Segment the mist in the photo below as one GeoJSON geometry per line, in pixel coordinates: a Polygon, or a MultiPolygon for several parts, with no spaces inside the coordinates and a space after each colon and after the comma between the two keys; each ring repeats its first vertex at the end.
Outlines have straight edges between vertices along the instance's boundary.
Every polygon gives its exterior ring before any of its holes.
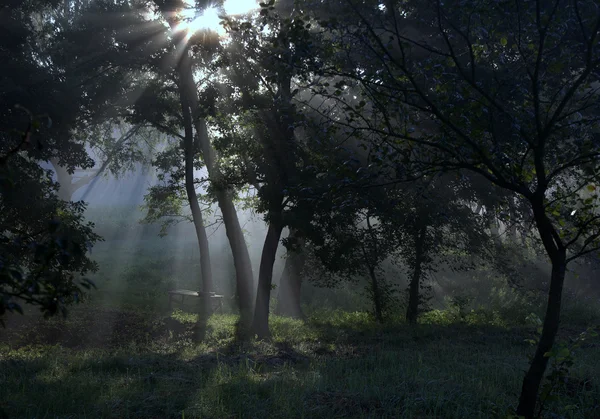
{"type": "Polygon", "coordinates": [[[74,417],[181,418],[599,418],[600,409],[600,11],[597,0],[483,2],[416,0],[391,1],[217,0],[212,2],[180,0],[7,0],[0,11],[0,418],[74,417]]]}

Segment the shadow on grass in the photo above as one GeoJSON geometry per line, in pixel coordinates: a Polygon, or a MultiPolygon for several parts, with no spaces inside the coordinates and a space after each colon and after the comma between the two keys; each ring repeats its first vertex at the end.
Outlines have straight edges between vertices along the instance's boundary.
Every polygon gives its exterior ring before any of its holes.
{"type": "MultiPolygon", "coordinates": [[[[144,356],[104,355],[91,352],[84,354],[47,353],[42,360],[14,361],[1,361],[0,366],[5,377],[0,405],[10,417],[131,417],[160,418],[181,417],[188,404],[190,397],[203,390],[211,379],[217,364],[194,365],[167,355],[144,356]]],[[[220,417],[210,414],[205,417],[220,417]]]]}
{"type": "MultiPolygon", "coordinates": [[[[117,417],[171,418],[192,417],[215,418],[270,418],[401,417],[489,418],[504,414],[515,401],[530,350],[515,343],[523,337],[510,331],[496,328],[420,326],[415,328],[392,324],[379,329],[365,322],[313,320],[306,324],[276,317],[272,318],[273,342],[235,340],[235,316],[216,316],[205,322],[190,314],[178,312],[167,318],[156,320],[136,312],[125,315],[109,314],[92,310],[62,322],[61,338],[48,339],[52,334],[40,333],[37,342],[25,340],[35,338],[35,333],[25,330],[15,336],[22,339],[20,344],[0,346],[0,405],[10,417],[117,417]],[[202,344],[194,344],[196,333],[202,333],[202,344]]],[[[571,405],[579,406],[573,417],[596,417],[600,392],[598,382],[592,379],[590,385],[571,395],[563,392],[555,410],[571,405]]],[[[581,355],[581,375],[600,376],[597,348],[588,348],[581,355]]]]}
{"type": "Polygon", "coordinates": [[[377,414],[382,404],[372,395],[365,397],[356,391],[332,390],[330,381],[321,392],[322,373],[318,370],[308,371],[308,359],[282,345],[283,351],[271,355],[246,353],[229,356],[222,354],[204,354],[185,360],[173,355],[157,355],[131,356],[126,353],[114,354],[72,351],[55,347],[36,354],[30,359],[13,359],[0,361],[0,368],[4,377],[3,390],[0,394],[0,406],[9,417],[93,417],[168,418],[194,417],[211,418],[284,418],[308,417],[315,418],[348,417],[384,417],[377,414]]]}

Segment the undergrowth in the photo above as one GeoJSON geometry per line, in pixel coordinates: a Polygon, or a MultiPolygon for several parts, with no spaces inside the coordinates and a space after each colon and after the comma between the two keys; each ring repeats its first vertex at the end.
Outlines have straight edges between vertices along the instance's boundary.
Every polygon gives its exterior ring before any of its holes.
{"type": "MultiPolygon", "coordinates": [[[[514,406],[532,349],[526,341],[532,332],[527,326],[517,328],[497,324],[475,310],[457,318],[453,309],[427,313],[417,327],[409,327],[397,318],[384,325],[376,324],[369,313],[334,310],[310,313],[306,322],[273,316],[271,320],[272,341],[237,342],[234,338],[235,314],[215,314],[205,323],[195,314],[177,310],[166,316],[158,316],[142,310],[119,310],[84,306],[74,310],[69,319],[14,323],[0,335],[0,408],[11,418],[55,417],[226,418],[333,418],[337,417],[376,418],[480,418],[505,417],[514,406]]],[[[590,340],[577,348],[577,361],[569,370],[567,380],[576,386],[553,386],[554,399],[545,401],[547,417],[591,418],[600,416],[600,349],[597,341],[590,340]]]]}

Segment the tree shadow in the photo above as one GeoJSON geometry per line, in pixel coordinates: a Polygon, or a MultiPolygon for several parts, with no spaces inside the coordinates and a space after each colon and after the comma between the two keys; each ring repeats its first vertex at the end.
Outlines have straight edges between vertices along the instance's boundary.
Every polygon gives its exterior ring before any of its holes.
{"type": "Polygon", "coordinates": [[[197,417],[209,418],[248,417],[274,417],[269,412],[282,411],[268,395],[279,385],[289,382],[281,376],[288,365],[295,369],[308,368],[310,359],[286,344],[271,345],[266,353],[262,342],[229,342],[215,351],[206,352],[186,359],[179,350],[167,355],[151,351],[139,353],[123,348],[111,350],[105,347],[69,348],[63,346],[27,347],[0,360],[0,369],[4,377],[0,399],[0,410],[7,417],[67,416],[164,418],[197,417]],[[251,413],[245,409],[251,405],[251,413]],[[256,379],[259,375],[266,379],[256,379]]]}

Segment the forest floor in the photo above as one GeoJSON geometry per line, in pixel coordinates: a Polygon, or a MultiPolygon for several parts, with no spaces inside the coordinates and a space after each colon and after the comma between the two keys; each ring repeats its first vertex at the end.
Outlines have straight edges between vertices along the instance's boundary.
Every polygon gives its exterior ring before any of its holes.
{"type": "MultiPolygon", "coordinates": [[[[0,333],[0,418],[82,418],[86,417],[153,418],[481,418],[506,417],[517,401],[522,378],[533,350],[525,340],[531,337],[530,329],[459,325],[419,325],[413,328],[403,324],[376,325],[365,313],[332,312],[329,316],[312,317],[305,323],[275,316],[271,318],[272,341],[235,342],[234,335],[235,315],[214,314],[206,324],[198,326],[197,316],[178,311],[167,317],[146,311],[82,305],[73,310],[67,319],[42,320],[26,316],[12,316],[0,333]]],[[[600,418],[600,339],[585,343],[578,351],[567,381],[555,387],[554,401],[547,402],[545,417],[600,418]]],[[[564,340],[584,330],[580,327],[565,327],[561,333],[564,340]]]]}

